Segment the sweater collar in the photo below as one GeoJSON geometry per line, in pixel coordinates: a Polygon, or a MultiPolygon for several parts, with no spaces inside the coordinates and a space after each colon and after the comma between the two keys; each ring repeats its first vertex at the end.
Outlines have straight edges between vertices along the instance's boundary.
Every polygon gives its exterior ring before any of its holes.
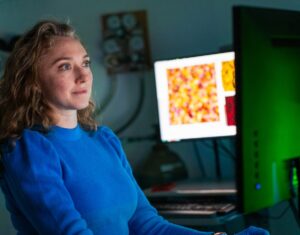
{"type": "Polygon", "coordinates": [[[80,125],[78,125],[74,128],[67,128],[56,126],[52,126],[48,134],[49,137],[52,137],[64,140],[75,140],[80,138],[82,133],[82,129],[81,129],[80,125]]]}

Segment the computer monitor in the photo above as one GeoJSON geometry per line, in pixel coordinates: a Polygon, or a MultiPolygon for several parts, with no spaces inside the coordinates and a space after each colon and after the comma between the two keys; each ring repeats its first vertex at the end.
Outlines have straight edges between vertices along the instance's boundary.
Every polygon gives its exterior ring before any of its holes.
{"type": "Polygon", "coordinates": [[[284,10],[239,6],[235,6],[233,10],[234,43],[236,78],[236,88],[237,158],[237,185],[240,210],[246,213],[253,212],[272,206],[284,200],[289,200],[292,196],[291,169],[290,165],[291,159],[297,159],[300,155],[300,47],[300,12],[284,10]]]}
{"type": "Polygon", "coordinates": [[[234,98],[235,94],[234,79],[234,52],[225,52],[199,56],[159,61],[154,64],[155,70],[156,88],[158,103],[161,140],[167,142],[187,139],[232,136],[236,134],[234,107],[234,98]]]}

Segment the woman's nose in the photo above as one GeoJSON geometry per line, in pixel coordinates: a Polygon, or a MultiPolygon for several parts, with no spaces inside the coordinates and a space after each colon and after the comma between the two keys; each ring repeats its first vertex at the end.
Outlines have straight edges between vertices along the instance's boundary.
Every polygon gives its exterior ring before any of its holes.
{"type": "Polygon", "coordinates": [[[89,78],[90,80],[91,74],[90,70],[89,68],[81,67],[76,67],[75,71],[76,81],[77,82],[86,82],[89,78]]]}

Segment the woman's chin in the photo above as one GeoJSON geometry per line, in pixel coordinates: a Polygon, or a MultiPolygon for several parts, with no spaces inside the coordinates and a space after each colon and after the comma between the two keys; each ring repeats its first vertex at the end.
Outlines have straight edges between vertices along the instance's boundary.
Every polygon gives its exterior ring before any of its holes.
{"type": "Polygon", "coordinates": [[[79,111],[85,109],[89,106],[89,102],[87,102],[87,103],[79,105],[78,104],[77,110],[79,111]]]}

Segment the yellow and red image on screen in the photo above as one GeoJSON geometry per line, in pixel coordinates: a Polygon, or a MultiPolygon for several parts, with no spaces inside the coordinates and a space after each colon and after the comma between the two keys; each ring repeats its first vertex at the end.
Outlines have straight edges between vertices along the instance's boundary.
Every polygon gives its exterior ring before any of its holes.
{"type": "Polygon", "coordinates": [[[167,69],[168,88],[169,106],[169,120],[171,125],[206,123],[216,122],[220,121],[220,108],[225,108],[225,111],[227,119],[227,125],[235,125],[234,102],[234,96],[226,96],[226,92],[230,92],[235,90],[234,77],[234,60],[230,61],[225,61],[221,63],[222,68],[221,71],[223,92],[222,94],[225,98],[225,107],[220,107],[219,98],[219,93],[217,87],[218,80],[216,78],[216,66],[214,63],[208,64],[202,64],[190,66],[167,69]]]}
{"type": "Polygon", "coordinates": [[[222,80],[224,91],[235,91],[235,72],[234,61],[232,60],[230,61],[226,61],[222,62],[222,80]]]}
{"type": "MultiPolygon", "coordinates": [[[[222,62],[222,82],[223,88],[226,95],[226,92],[235,92],[235,73],[234,60],[230,60],[232,61],[226,61],[222,62]]],[[[228,95],[230,96],[225,95],[225,109],[227,121],[227,125],[230,126],[236,125],[235,118],[235,104],[234,95],[228,95]]]]}

